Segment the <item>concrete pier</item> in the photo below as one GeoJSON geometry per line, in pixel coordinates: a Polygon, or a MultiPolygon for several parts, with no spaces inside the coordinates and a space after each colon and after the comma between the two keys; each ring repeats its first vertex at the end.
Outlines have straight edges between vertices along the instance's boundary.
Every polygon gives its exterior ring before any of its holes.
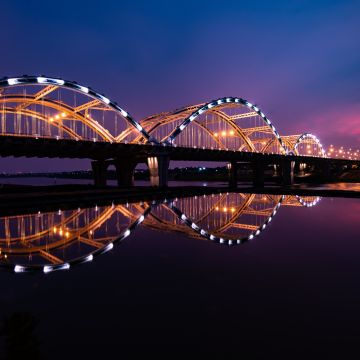
{"type": "Polygon", "coordinates": [[[168,175],[169,161],[169,157],[165,156],[158,156],[156,157],[148,157],[147,160],[150,176],[150,180],[151,186],[156,187],[166,187],[168,184],[168,175]]]}

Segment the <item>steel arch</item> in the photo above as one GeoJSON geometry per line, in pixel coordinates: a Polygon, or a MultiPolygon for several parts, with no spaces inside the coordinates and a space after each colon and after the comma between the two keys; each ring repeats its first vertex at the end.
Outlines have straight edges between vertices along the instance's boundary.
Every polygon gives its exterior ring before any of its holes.
{"type": "Polygon", "coordinates": [[[295,153],[297,154],[297,149],[301,142],[306,139],[310,139],[314,141],[319,147],[321,151],[322,157],[327,157],[326,151],[325,150],[319,139],[314,135],[310,133],[305,133],[299,136],[299,137],[296,141],[293,148],[295,153]]]}
{"type": "MultiPolygon", "coordinates": [[[[278,132],[274,126],[271,122],[259,108],[246,100],[241,98],[233,97],[225,97],[215,100],[211,101],[203,105],[186,118],[181,124],[177,126],[169,136],[165,139],[164,139],[163,143],[172,144],[178,135],[197,118],[197,117],[213,108],[221,106],[227,103],[232,104],[238,104],[243,105],[252,110],[261,117],[265,124],[270,128],[272,133],[276,137],[284,151],[287,154],[288,150],[281,138],[278,132]]],[[[241,132],[241,128],[235,124],[231,124],[231,126],[236,126],[241,132]]],[[[248,140],[250,143],[251,141],[249,138],[248,140]]],[[[248,146],[251,148],[251,145],[248,146]]]]}
{"type": "MultiPolygon", "coordinates": [[[[0,88],[4,88],[22,85],[51,85],[66,88],[88,96],[99,101],[113,110],[117,112],[139,133],[149,142],[156,143],[156,140],[151,138],[150,136],[143,128],[129,113],[119,106],[118,106],[116,102],[112,101],[103,95],[93,90],[92,88],[80,85],[74,82],[57,78],[42,76],[27,76],[9,78],[4,78],[0,80],[0,88]]],[[[98,124],[97,128],[102,132],[107,134],[107,129],[98,124]]]]}

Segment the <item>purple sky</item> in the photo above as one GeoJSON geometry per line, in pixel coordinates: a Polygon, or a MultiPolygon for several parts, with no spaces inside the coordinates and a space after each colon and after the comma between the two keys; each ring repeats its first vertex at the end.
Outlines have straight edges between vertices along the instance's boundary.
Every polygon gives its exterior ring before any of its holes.
{"type": "MultiPolygon", "coordinates": [[[[88,85],[112,98],[138,119],[150,114],[224,96],[239,96],[256,103],[274,123],[282,135],[313,131],[327,145],[332,144],[359,147],[360,133],[359,113],[360,109],[360,3],[356,1],[192,1],[82,1],[38,2],[6,0],[1,3],[2,18],[0,72],[2,76],[14,76],[24,74],[41,74],[60,77],[88,85]]],[[[4,170],[14,169],[14,164],[7,159],[0,164],[4,170]]],[[[72,160],[72,165],[77,166],[78,162],[72,160]]]]}

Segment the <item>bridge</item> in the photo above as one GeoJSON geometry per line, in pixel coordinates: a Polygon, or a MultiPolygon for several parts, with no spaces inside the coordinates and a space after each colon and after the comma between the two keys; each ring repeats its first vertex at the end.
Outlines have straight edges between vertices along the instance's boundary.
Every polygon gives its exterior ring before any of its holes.
{"type": "Polygon", "coordinates": [[[294,173],[311,167],[326,178],[334,168],[359,168],[360,160],[330,158],[317,137],[309,133],[281,137],[274,125],[258,106],[238,97],[226,97],[150,116],[138,121],[115,102],[90,88],[71,81],[43,76],[23,76],[14,78],[4,78],[0,80],[0,156],[63,158],[91,158],[95,184],[99,186],[106,186],[106,173],[109,166],[115,166],[119,186],[132,186],[135,167],[140,163],[144,163],[149,167],[151,186],[166,186],[168,169],[170,161],[207,161],[228,163],[230,185],[236,187],[238,170],[243,163],[251,165],[254,185],[263,186],[266,171],[270,166],[281,176],[283,184],[288,185],[294,182],[294,173]]]}

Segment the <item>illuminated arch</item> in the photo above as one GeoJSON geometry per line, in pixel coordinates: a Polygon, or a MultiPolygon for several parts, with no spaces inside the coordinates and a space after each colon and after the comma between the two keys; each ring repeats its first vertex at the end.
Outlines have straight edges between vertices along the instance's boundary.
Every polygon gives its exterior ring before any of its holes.
{"type": "MultiPolygon", "coordinates": [[[[225,104],[235,104],[244,106],[251,110],[263,120],[265,126],[267,126],[275,138],[276,138],[284,152],[287,153],[287,149],[280,136],[278,132],[272,123],[258,107],[243,99],[234,97],[225,97],[201,105],[182,121],[162,142],[170,144],[174,143],[177,136],[183,131],[192,123],[202,114],[209,111],[216,111],[216,107],[221,107],[225,104]]],[[[251,139],[245,135],[241,128],[231,121],[226,120],[229,125],[233,127],[248,145],[249,149],[254,150],[251,139]]]]}
{"type": "MultiPolygon", "coordinates": [[[[44,103],[44,97],[59,87],[71,90],[91,98],[117,113],[139,134],[149,142],[155,142],[137,121],[136,122],[130,114],[111,100],[90,88],[73,82],[57,78],[53,78],[42,76],[21,76],[23,77],[7,78],[0,79],[0,88],[7,88],[17,86],[36,85],[47,86],[37,94],[37,98],[32,98],[26,95],[17,101],[20,102],[29,101],[33,103],[39,102],[44,103]]],[[[92,119],[85,119],[78,115],[77,119],[85,123],[97,133],[106,141],[116,141],[117,135],[112,137],[108,130],[92,119]]],[[[67,104],[57,104],[59,103],[49,101],[46,105],[52,105],[52,107],[67,108],[68,111],[74,113],[71,108],[65,106],[67,104]]],[[[15,98],[11,99],[4,95],[2,102],[6,101],[6,99],[15,100],[15,98]]],[[[54,126],[56,124],[50,124],[54,126]]]]}
{"type": "MultiPolygon", "coordinates": [[[[47,132],[51,128],[57,128],[61,130],[61,136],[64,132],[71,138],[77,140],[90,140],[80,134],[75,128],[79,123],[83,124],[102,140],[109,142],[153,143],[157,144],[170,145],[174,144],[179,135],[191,125],[197,129],[196,133],[202,133],[202,138],[221,149],[227,149],[226,140],[219,137],[200,121],[200,115],[207,114],[216,115],[221,122],[234,135],[234,145],[238,140],[237,147],[233,145],[235,151],[270,152],[274,148],[276,152],[289,155],[299,153],[298,148],[304,141],[313,141],[320,149],[316,156],[327,157],[321,142],[314,135],[307,133],[300,136],[295,142],[288,137],[281,137],[272,123],[257,106],[244,99],[235,97],[225,97],[205,103],[190,106],[170,112],[165,112],[145,118],[141,122],[137,122],[123,109],[111,100],[88,87],[80,85],[75,82],[67,81],[62,79],[42,76],[21,76],[23,77],[6,78],[0,79],[0,103],[3,107],[0,113],[5,114],[11,114],[15,119],[17,115],[33,118],[47,124],[47,132]],[[119,116],[126,124],[126,128],[119,132],[111,133],[112,129],[104,127],[96,120],[83,114],[88,110],[110,110],[119,116]],[[87,103],[74,107],[70,106],[64,102],[46,98],[51,93],[61,88],[67,89],[93,99],[87,103]],[[64,114],[64,118],[59,120],[47,118],[44,114],[29,110],[28,107],[37,105],[45,106],[50,109],[54,109],[64,114]],[[35,85],[42,86],[41,90],[33,95],[9,94],[4,93],[7,88],[33,86],[35,85]],[[253,117],[263,125],[247,128],[239,125],[240,120],[253,117]],[[159,128],[168,124],[173,124],[170,130],[162,137],[158,139],[153,135],[159,128]],[[226,111],[237,107],[251,111],[231,116],[226,111]],[[64,124],[64,121],[72,121],[76,123],[73,128],[64,124]],[[15,108],[4,107],[9,102],[17,104],[15,108]],[[262,137],[259,141],[259,133],[262,137]]],[[[33,129],[23,136],[33,136],[38,134],[33,129]]],[[[190,141],[194,142],[194,147],[197,147],[196,142],[202,142],[194,136],[190,141]]],[[[1,130],[2,135],[13,135],[11,133],[1,130]]],[[[90,139],[96,141],[96,138],[90,139]]]]}
{"type": "MultiPolygon", "coordinates": [[[[49,120],[48,117],[42,115],[42,114],[26,109],[21,110],[17,110],[13,108],[3,108],[1,113],[18,114],[35,118],[44,122],[48,124],[49,120]]],[[[75,132],[70,128],[60,122],[54,121],[50,124],[66,132],[69,136],[75,140],[83,140],[83,137],[79,136],[79,134],[75,132]]],[[[79,119],[83,122],[87,121],[87,125],[94,130],[97,130],[91,126],[92,122],[82,116],[75,114],[71,115],[79,119]]],[[[100,135],[104,135],[104,139],[107,141],[113,142],[113,138],[107,133],[103,134],[102,130],[100,135]]],[[[57,106],[56,108],[60,110],[60,109],[64,110],[68,107],[61,107],[57,106]]],[[[0,98],[0,103],[4,100],[0,98]]]]}
{"type": "MultiPolygon", "coordinates": [[[[141,120],[140,123],[143,127],[148,133],[150,135],[154,134],[155,131],[162,126],[182,119],[191,114],[194,110],[198,109],[201,104],[193,105],[178,109],[176,109],[173,111],[163,112],[149,116],[141,120]]],[[[140,142],[142,138],[138,137],[134,140],[140,142]]],[[[161,143],[161,138],[157,140],[161,143]]],[[[133,131],[130,128],[129,131],[133,131]]],[[[166,136],[169,134],[167,132],[166,136]]]]}
{"type": "MultiPolygon", "coordinates": [[[[293,150],[296,155],[300,155],[298,149],[301,143],[305,142],[308,140],[314,144],[315,145],[319,147],[319,150],[318,155],[314,155],[317,156],[318,156],[326,158],[327,156],[326,152],[323,146],[318,138],[314,135],[310,133],[304,133],[297,139],[294,145],[293,150]]],[[[313,154],[310,155],[314,156],[313,154]]]]}

